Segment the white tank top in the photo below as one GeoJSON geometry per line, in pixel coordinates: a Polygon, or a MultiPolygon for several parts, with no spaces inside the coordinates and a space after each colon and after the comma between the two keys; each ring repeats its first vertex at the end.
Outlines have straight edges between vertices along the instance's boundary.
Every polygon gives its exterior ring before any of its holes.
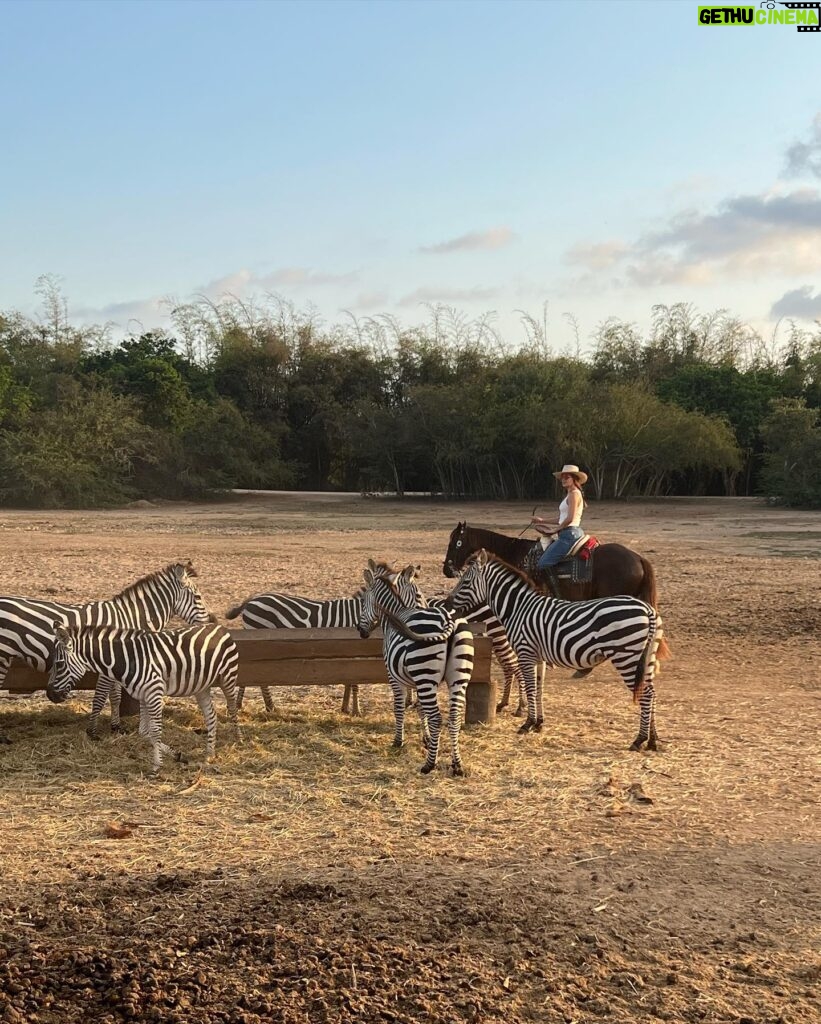
{"type": "MultiPolygon", "coordinates": [[[[577,506],[575,514],[571,522],[565,523],[565,527],[578,527],[581,522],[584,505],[584,499],[579,491],[579,496],[580,500],[577,506]]],[[[569,513],[569,496],[566,496],[559,507],[559,521],[563,522],[569,513]]]]}

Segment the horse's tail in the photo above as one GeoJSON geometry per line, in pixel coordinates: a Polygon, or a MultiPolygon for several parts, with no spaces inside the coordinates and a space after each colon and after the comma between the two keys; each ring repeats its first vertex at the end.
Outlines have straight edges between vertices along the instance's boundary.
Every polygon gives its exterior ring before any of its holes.
{"type": "MultiPolygon", "coordinates": [[[[642,581],[638,593],[634,595],[658,611],[658,600],[655,570],[650,562],[639,554],[643,572],[642,581]]],[[[662,634],[656,656],[660,659],[669,659],[671,652],[666,639],[662,634]]]]}
{"type": "Polygon", "coordinates": [[[635,672],[633,686],[633,703],[639,702],[646,688],[646,677],[648,661],[652,657],[655,649],[657,658],[658,652],[664,642],[660,615],[653,609],[649,614],[649,627],[646,642],[635,672]]]}

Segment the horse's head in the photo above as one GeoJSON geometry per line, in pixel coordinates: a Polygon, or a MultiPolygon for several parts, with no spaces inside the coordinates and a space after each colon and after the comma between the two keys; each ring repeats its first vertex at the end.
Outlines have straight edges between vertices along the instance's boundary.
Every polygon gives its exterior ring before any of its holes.
{"type": "Polygon", "coordinates": [[[467,526],[466,522],[459,522],[451,534],[443,566],[443,574],[448,578],[454,578],[458,576],[468,556],[472,553],[472,549],[468,547],[467,538],[467,526]]]}

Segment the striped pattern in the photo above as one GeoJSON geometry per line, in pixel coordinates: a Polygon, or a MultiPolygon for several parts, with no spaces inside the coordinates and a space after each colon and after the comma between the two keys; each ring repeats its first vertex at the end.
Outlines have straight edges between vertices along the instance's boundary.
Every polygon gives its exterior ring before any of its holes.
{"type": "MultiPolygon", "coordinates": [[[[133,583],[110,599],[91,602],[83,605],[70,605],[36,599],[0,596],[0,688],[2,688],[11,662],[16,657],[41,671],[47,671],[51,668],[54,644],[54,622],[60,622],[69,626],[113,626],[154,630],[164,628],[175,615],[192,625],[204,624],[212,620],[195,581],[196,571],[190,561],[184,563],[174,563],[133,583]]],[[[117,686],[110,688],[113,730],[119,729],[120,690],[117,686]]]]}
{"type": "Polygon", "coordinates": [[[441,716],[437,699],[438,687],[443,680],[447,685],[449,696],[448,728],[451,745],[451,764],[454,775],[464,775],[459,748],[459,733],[464,710],[467,687],[472,672],[474,651],[473,636],[464,619],[456,618],[444,608],[416,607],[406,604],[390,580],[369,567],[365,572],[365,588],[359,625],[360,635],[367,636],[380,623],[383,629],[383,655],[392,692],[396,727],[393,745],[400,748],[404,742],[405,690],[410,687],[417,693],[427,755],[420,772],[428,775],[436,766],[441,728],[441,716]],[[410,637],[406,631],[412,631],[416,636],[410,637]]]}
{"type": "MultiPolygon", "coordinates": [[[[120,685],[141,704],[140,733],[148,737],[153,747],[153,773],[159,772],[164,754],[179,755],[162,742],[163,696],[195,696],[207,726],[206,757],[214,757],[217,721],[210,690],[212,686],[219,686],[225,694],[230,718],[236,730],[236,685],[238,666],[238,650],[228,631],[222,625],[197,626],[157,632],[108,626],[67,628],[56,624],[54,628],[54,655],[47,694],[55,704],[64,701],[87,672],[97,672],[102,680],[120,685]]],[[[89,732],[96,736],[96,724],[105,699],[95,692],[89,732]]]]}
{"type": "MultiPolygon", "coordinates": [[[[356,628],[361,610],[361,595],[346,599],[320,601],[278,593],[270,593],[251,598],[241,605],[227,610],[224,617],[230,620],[241,615],[244,628],[356,628]]],[[[463,612],[463,617],[470,623],[483,624],[504,676],[504,693],[497,712],[507,706],[513,682],[524,694],[524,685],[515,653],[500,622],[486,605],[463,612]]],[[[382,564],[381,569],[397,585],[404,604],[411,606],[420,598],[402,592],[403,585],[412,584],[417,572],[412,571],[410,577],[390,572],[389,567],[382,564]]],[[[358,684],[345,684],[342,711],[357,716],[361,715],[358,684]]],[[[266,711],[273,711],[273,700],[269,687],[261,687],[266,711]]],[[[442,607],[445,598],[431,598],[426,602],[429,607],[442,607]]],[[[245,689],[240,685],[238,701],[241,708],[245,689]]],[[[403,573],[414,569],[411,565],[403,573]]]]}
{"type": "MultiPolygon", "coordinates": [[[[257,595],[240,605],[226,611],[225,617],[230,620],[242,615],[243,628],[287,629],[300,628],[352,628],[356,626],[361,608],[360,597],[321,601],[277,593],[257,595]]],[[[355,716],[361,715],[358,684],[345,684],[342,707],[343,713],[349,712],[355,716]]],[[[274,705],[270,687],[261,687],[266,712],[271,712],[274,705]]],[[[239,686],[238,703],[241,708],[246,687],[239,686]]]]}
{"type": "Polygon", "coordinates": [[[653,607],[637,598],[625,597],[605,598],[582,602],[567,602],[541,596],[521,572],[482,550],[470,560],[464,573],[448,600],[448,605],[457,609],[483,603],[488,605],[501,622],[516,653],[525,682],[528,701],[528,718],[519,732],[542,728],[543,722],[542,693],[537,694],[535,675],[537,662],[579,669],[589,668],[610,659],[640,706],[640,730],[630,749],[638,750],[645,742],[648,749],[656,749],[654,676],[657,670],[657,651],[663,636],[662,619],[653,607]]]}

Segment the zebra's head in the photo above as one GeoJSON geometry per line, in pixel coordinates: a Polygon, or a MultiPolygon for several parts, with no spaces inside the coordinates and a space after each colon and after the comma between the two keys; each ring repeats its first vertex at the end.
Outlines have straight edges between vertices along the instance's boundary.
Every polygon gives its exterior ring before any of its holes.
{"type": "Polygon", "coordinates": [[[198,574],[191,561],[184,563],[176,563],[169,567],[171,571],[173,590],[173,613],[181,618],[190,625],[203,625],[216,622],[216,618],[213,614],[209,613],[195,580],[198,574]]]}
{"type": "Polygon", "coordinates": [[[466,539],[467,523],[460,521],[450,535],[449,543],[443,565],[443,575],[449,578],[456,578],[464,565],[468,552],[466,545],[466,539]]]}
{"type": "Polygon", "coordinates": [[[488,563],[488,555],[486,550],[481,549],[469,559],[458,583],[445,600],[445,608],[462,610],[485,604],[487,597],[487,583],[485,570],[488,563]]]}
{"type": "Polygon", "coordinates": [[[53,664],[50,673],[46,691],[49,700],[54,703],[61,703],[69,697],[79,681],[88,672],[88,666],[76,650],[76,634],[58,621],[54,624],[55,638],[53,664]]]}
{"type": "Polygon", "coordinates": [[[378,565],[370,558],[364,573],[364,588],[360,596],[361,606],[357,627],[362,638],[367,638],[380,621],[381,613],[380,600],[390,599],[391,595],[401,604],[411,607],[424,606],[424,601],[414,581],[418,568],[410,565],[399,574],[392,571],[383,563],[378,565]]]}

